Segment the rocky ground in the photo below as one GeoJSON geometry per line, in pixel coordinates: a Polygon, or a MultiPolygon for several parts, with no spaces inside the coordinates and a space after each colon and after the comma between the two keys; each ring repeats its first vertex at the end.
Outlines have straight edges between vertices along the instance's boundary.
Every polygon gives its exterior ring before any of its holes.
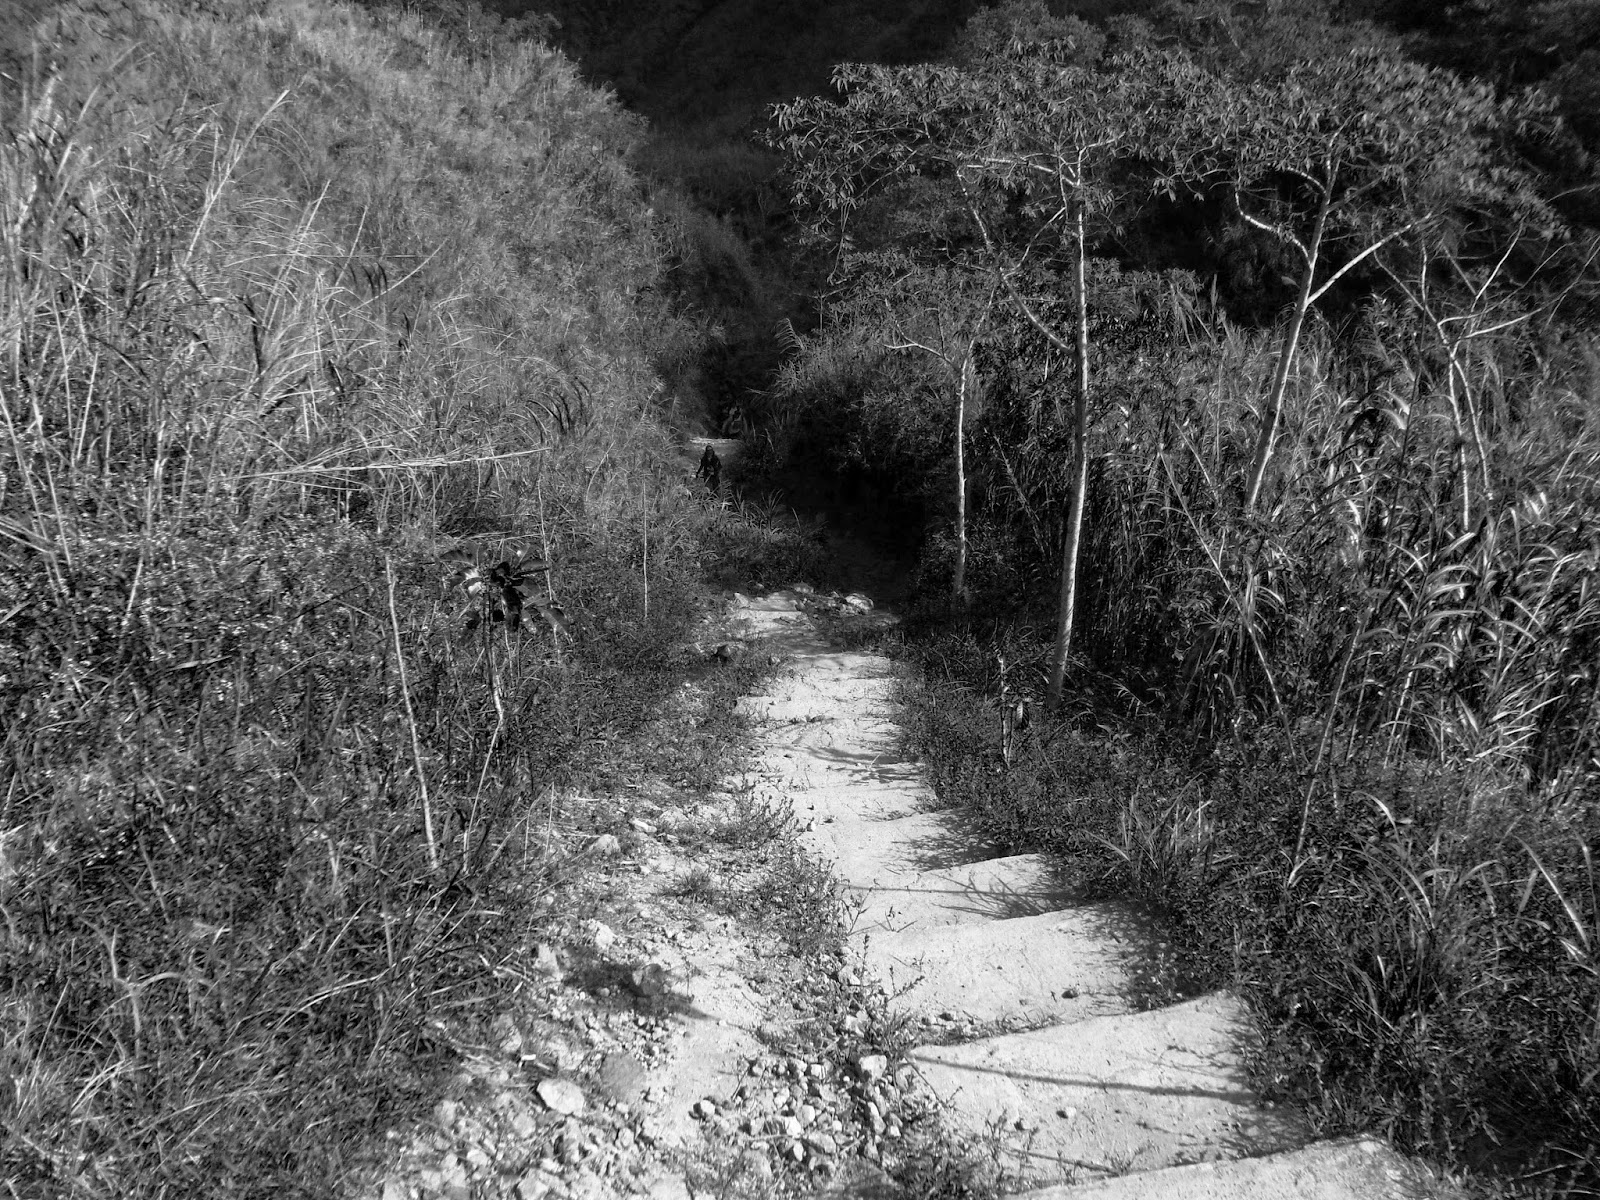
{"type": "MultiPolygon", "coordinates": [[[[906,1075],[873,1039],[884,1032],[885,994],[843,957],[841,893],[834,878],[796,840],[801,829],[781,783],[753,768],[706,795],[689,795],[646,776],[620,796],[563,798],[564,809],[590,804],[620,811],[627,831],[566,844],[555,825],[546,851],[564,857],[570,869],[540,938],[521,948],[511,1006],[497,1013],[472,1013],[437,1034],[462,1063],[424,1129],[392,1132],[387,1167],[361,1190],[364,1200],[595,1198],[625,1195],[763,1197],[829,1187],[863,1195],[889,1186],[879,1164],[927,1128],[931,1112],[914,1113],[905,1096],[906,1075]]],[[[738,596],[693,650],[725,661],[756,654],[781,672],[782,649],[754,642],[738,596]]],[[[705,719],[705,694],[689,685],[661,721],[689,725],[705,719]]],[[[865,620],[872,618],[836,598],[817,597],[815,607],[865,620]]]]}
{"type": "MultiPolygon", "coordinates": [[[[727,661],[754,655],[772,669],[767,690],[738,701],[753,730],[746,769],[706,795],[687,795],[644,777],[622,794],[590,800],[619,810],[626,830],[565,848],[572,868],[542,938],[525,947],[512,1008],[439,1031],[464,1064],[425,1129],[394,1135],[394,1156],[366,1195],[383,1200],[689,1197],[1013,1195],[1332,1200],[1387,1200],[1444,1194],[1425,1172],[1372,1141],[1308,1145],[1295,1115],[1257,1104],[1245,1071],[1254,1033],[1247,1008],[1225,992],[1141,1012],[1136,979],[1162,949],[1157,931],[1125,904],[1077,904],[1055,865],[1036,855],[999,855],[959,813],[941,812],[894,725],[892,665],[880,655],[843,649],[823,628],[884,623],[868,598],[791,590],[757,598],[735,595],[696,651],[727,661]]],[[[687,687],[662,722],[703,721],[704,696],[687,687]]]]}

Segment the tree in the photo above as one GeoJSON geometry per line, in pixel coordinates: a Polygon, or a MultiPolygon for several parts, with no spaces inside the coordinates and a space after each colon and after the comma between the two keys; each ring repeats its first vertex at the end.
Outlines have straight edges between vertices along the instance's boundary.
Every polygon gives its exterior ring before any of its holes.
{"type": "Polygon", "coordinates": [[[1464,204],[1503,204],[1527,191],[1524,182],[1497,139],[1513,126],[1539,114],[1540,108],[1526,100],[1498,101],[1489,89],[1376,49],[1361,49],[1340,57],[1299,62],[1276,77],[1233,89],[1189,115],[1189,141],[1208,147],[1197,160],[1199,183],[1226,187],[1241,220],[1283,246],[1295,259],[1295,293],[1262,414],[1243,495],[1246,512],[1259,503],[1281,419],[1283,402],[1308,313],[1333,287],[1382,249],[1402,240],[1437,236],[1464,204]]]}
{"type": "Polygon", "coordinates": [[[1064,42],[1080,63],[1098,60],[1106,42],[1106,35],[1077,16],[1055,16],[1042,0],[1006,0],[1001,4],[981,9],[967,21],[951,52],[951,59],[964,65],[975,65],[1007,55],[1012,49],[1051,42],[1064,42]]]}
{"type": "Polygon", "coordinates": [[[982,385],[977,369],[977,351],[990,325],[996,298],[996,287],[974,288],[973,281],[982,279],[982,273],[954,268],[909,268],[899,274],[883,299],[889,326],[884,348],[895,351],[918,351],[937,363],[944,378],[946,405],[955,415],[954,441],[956,528],[956,555],[951,582],[951,606],[955,612],[965,612],[970,604],[967,577],[969,484],[966,463],[966,437],[969,418],[977,416],[982,400],[982,385]]]}
{"type": "Polygon", "coordinates": [[[1088,64],[1098,49],[1058,40],[982,57],[964,69],[946,66],[892,68],[846,65],[835,73],[843,103],[806,99],[777,109],[778,143],[787,152],[800,200],[835,222],[839,250],[849,252],[849,224],[869,198],[891,181],[912,173],[952,181],[979,237],[985,265],[1016,311],[1076,362],[1071,481],[1061,556],[1055,639],[1049,663],[1049,703],[1059,704],[1076,621],[1078,563],[1088,478],[1087,435],[1091,380],[1086,262],[1092,222],[1108,214],[1128,195],[1153,182],[1168,186],[1187,161],[1189,126],[1177,116],[1208,93],[1207,78],[1180,57],[1153,53],[1119,56],[1099,70],[1088,64]],[[1074,327],[1065,333],[1049,322],[1016,284],[1027,260],[1034,255],[1064,257],[1073,297],[1074,327]]]}

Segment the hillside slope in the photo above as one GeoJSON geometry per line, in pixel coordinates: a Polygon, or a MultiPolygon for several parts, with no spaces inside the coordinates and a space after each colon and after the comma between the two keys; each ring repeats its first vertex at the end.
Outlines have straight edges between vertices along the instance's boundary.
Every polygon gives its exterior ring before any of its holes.
{"type": "Polygon", "coordinates": [[[689,734],[648,753],[634,744],[667,693],[708,663],[682,655],[708,572],[787,555],[781,532],[744,533],[689,483],[675,434],[700,422],[696,398],[669,383],[705,344],[709,326],[669,308],[662,272],[693,253],[667,196],[647,193],[626,162],[642,126],[551,48],[498,37],[467,39],[407,16],[302,0],[133,0],[57,7],[0,117],[0,849],[0,1054],[7,1066],[0,1173],[25,1195],[322,1195],[395,1124],[431,1104],[438,1021],[507,987],[502,958],[552,916],[530,906],[562,888],[561,868],[529,849],[600,818],[569,812],[568,798],[649,753],[658,771],[690,781],[715,768],[725,730],[689,734]]]}

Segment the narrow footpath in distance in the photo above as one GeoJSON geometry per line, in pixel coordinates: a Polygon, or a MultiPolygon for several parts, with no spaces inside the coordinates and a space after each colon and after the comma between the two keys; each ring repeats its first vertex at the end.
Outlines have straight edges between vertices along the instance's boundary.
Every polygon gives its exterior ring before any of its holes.
{"type": "Polygon", "coordinates": [[[850,943],[864,971],[878,979],[922,1039],[909,1055],[920,1088],[943,1108],[948,1129],[994,1147],[1014,1195],[1039,1200],[1162,1198],[1168,1200],[1409,1200],[1450,1195],[1426,1170],[1372,1139],[1313,1142],[1295,1113],[1262,1105],[1247,1083],[1245,1063],[1256,1033],[1245,1003],[1221,991],[1155,1010],[1134,1011],[1129,998],[1133,973],[1150,955],[1158,935],[1133,907],[1119,903],[1076,903],[1046,857],[1000,854],[960,812],[941,810],[921,771],[901,753],[892,700],[894,666],[885,656],[833,646],[806,611],[813,599],[798,589],[737,601],[747,635],[784,660],[767,694],[742,698],[740,708],[763,721],[757,760],[763,782],[788,794],[812,850],[833,863],[856,912],[850,943]]]}

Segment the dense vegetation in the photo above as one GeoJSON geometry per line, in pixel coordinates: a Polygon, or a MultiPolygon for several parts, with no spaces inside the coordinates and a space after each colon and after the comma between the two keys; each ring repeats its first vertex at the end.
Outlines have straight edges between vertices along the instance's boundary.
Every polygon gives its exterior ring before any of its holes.
{"type": "MultiPolygon", "coordinates": [[[[133,0],[59,5],[37,42],[0,29],[0,345],[6,426],[0,457],[0,1030],[6,1178],[79,1195],[319,1193],[426,1095],[433,1019],[494,987],[494,949],[517,943],[556,866],[524,853],[531,820],[559,818],[561,790],[613,781],[652,707],[686,670],[675,654],[705,568],[788,569],[789,549],[686,492],[673,436],[742,409],[758,422],[753,459],[906,502],[926,515],[909,654],[927,669],[914,723],[945,796],[974,804],[1019,848],[1057,848],[1163,911],[1179,935],[1168,990],[1232,982],[1252,994],[1269,1036],[1259,1080],[1331,1132],[1368,1128],[1529,1193],[1600,1190],[1600,590],[1600,360],[1594,340],[1600,6],[1586,0],[1391,3],[1387,0],[1014,0],[838,4],[430,2],[427,19],[385,1],[133,0]],[[993,695],[1056,701],[1023,736],[1002,738],[993,695]],[[652,131],[540,40],[553,38],[660,124],[652,131]],[[768,100],[783,100],[759,146],[743,139],[768,100]]],[[[715,746],[651,747],[689,781],[711,770],[715,746]]]]}
{"type": "Polygon", "coordinates": [[[1600,883],[1592,855],[1600,833],[1600,387],[1591,199],[1593,130],[1576,114],[1593,82],[1582,41],[1543,71],[1557,94],[1519,91],[1534,66],[1500,72],[1486,48],[1514,17],[1532,27],[1588,29],[1584,6],[1481,6],[1452,28],[1354,23],[1324,5],[1176,3],[1098,21],[1025,0],[978,14],[940,63],[840,66],[834,95],[779,105],[766,138],[785,158],[806,247],[830,272],[819,329],[794,341],[765,409],[796,455],[863,466],[924,497],[930,517],[922,563],[925,624],[911,645],[934,679],[920,730],[947,794],[983,808],[1018,847],[1052,846],[1094,863],[1169,916],[1186,951],[1173,976],[1187,985],[1235,981],[1252,992],[1271,1037],[1263,1084],[1308,1106],[1325,1133],[1378,1127],[1406,1145],[1556,1192],[1600,1187],[1600,883]],[[1057,710],[1014,746],[964,689],[975,687],[1057,710]]]}
{"type": "MultiPolygon", "coordinates": [[[[147,3],[57,6],[31,51],[10,55],[0,121],[0,655],[0,1173],[16,1196],[326,1195],[433,1098],[433,1074],[449,1057],[438,1023],[491,1007],[554,914],[573,790],[614,787],[644,760],[687,786],[708,786],[725,763],[727,727],[639,743],[666,693],[716,666],[680,653],[707,577],[785,550],[692,491],[676,435],[704,421],[693,372],[715,313],[681,316],[674,300],[695,295],[705,233],[682,198],[645,187],[628,164],[643,125],[540,43],[329,2],[147,3]]],[[[707,681],[719,695],[738,684],[732,670],[707,681]]]]}

